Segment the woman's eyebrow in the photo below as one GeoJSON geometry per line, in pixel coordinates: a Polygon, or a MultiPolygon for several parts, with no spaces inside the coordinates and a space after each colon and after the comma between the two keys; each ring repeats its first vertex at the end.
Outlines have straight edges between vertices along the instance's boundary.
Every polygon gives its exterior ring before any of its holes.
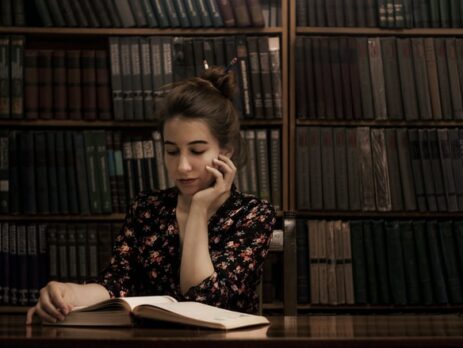
{"type": "MultiPolygon", "coordinates": [[[[189,141],[188,145],[203,144],[208,144],[208,142],[204,140],[195,140],[190,142],[189,141]]],[[[164,145],[176,145],[175,143],[167,140],[165,142],[164,140],[164,145]]]]}

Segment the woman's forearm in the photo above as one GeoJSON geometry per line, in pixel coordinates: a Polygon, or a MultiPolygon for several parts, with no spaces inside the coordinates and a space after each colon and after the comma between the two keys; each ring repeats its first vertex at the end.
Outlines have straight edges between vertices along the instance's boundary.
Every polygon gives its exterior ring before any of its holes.
{"type": "Polygon", "coordinates": [[[208,219],[207,210],[196,206],[193,204],[190,209],[186,223],[182,249],[182,254],[180,274],[180,289],[184,295],[193,285],[194,287],[213,274],[214,270],[209,251],[208,230],[208,219]]]}

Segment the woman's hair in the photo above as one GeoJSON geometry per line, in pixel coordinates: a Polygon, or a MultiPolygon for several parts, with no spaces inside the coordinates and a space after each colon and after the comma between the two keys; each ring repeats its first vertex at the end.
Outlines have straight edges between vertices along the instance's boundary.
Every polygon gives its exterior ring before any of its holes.
{"type": "Polygon", "coordinates": [[[237,111],[233,104],[233,98],[236,92],[236,83],[234,73],[223,68],[214,66],[205,70],[200,76],[180,81],[172,85],[170,90],[164,95],[157,111],[160,119],[161,133],[167,120],[180,116],[186,119],[201,120],[207,124],[212,134],[218,141],[220,148],[232,147],[233,151],[232,160],[238,167],[244,165],[246,161],[246,150],[245,145],[240,133],[240,127],[239,116],[237,111]]]}

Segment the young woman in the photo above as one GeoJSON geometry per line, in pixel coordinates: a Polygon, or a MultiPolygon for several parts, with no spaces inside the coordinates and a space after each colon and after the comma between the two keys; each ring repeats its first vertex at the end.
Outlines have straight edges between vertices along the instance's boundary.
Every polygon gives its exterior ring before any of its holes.
{"type": "Polygon", "coordinates": [[[244,157],[238,116],[232,102],[235,86],[234,75],[223,68],[214,67],[206,70],[201,76],[183,81],[173,86],[160,105],[161,127],[164,144],[165,162],[169,176],[175,183],[175,187],[160,191],[140,193],[131,205],[120,233],[116,238],[110,263],[94,283],[79,284],[51,281],[41,290],[38,303],[28,311],[27,323],[31,323],[33,314],[38,315],[42,320],[52,322],[63,320],[74,306],[89,305],[113,297],[149,295],[170,295],[180,300],[196,301],[243,312],[256,313],[258,304],[256,289],[261,276],[263,262],[267,253],[275,218],[274,208],[267,202],[237,191],[233,184],[237,165],[241,165],[244,157]]]}

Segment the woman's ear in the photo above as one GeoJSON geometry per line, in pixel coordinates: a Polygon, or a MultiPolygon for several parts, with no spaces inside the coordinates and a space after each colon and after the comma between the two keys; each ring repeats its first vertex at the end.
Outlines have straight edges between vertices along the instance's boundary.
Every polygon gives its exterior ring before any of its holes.
{"type": "Polygon", "coordinates": [[[234,151],[232,147],[228,147],[224,148],[220,150],[220,154],[225,156],[229,158],[231,158],[233,155],[234,151]]]}

